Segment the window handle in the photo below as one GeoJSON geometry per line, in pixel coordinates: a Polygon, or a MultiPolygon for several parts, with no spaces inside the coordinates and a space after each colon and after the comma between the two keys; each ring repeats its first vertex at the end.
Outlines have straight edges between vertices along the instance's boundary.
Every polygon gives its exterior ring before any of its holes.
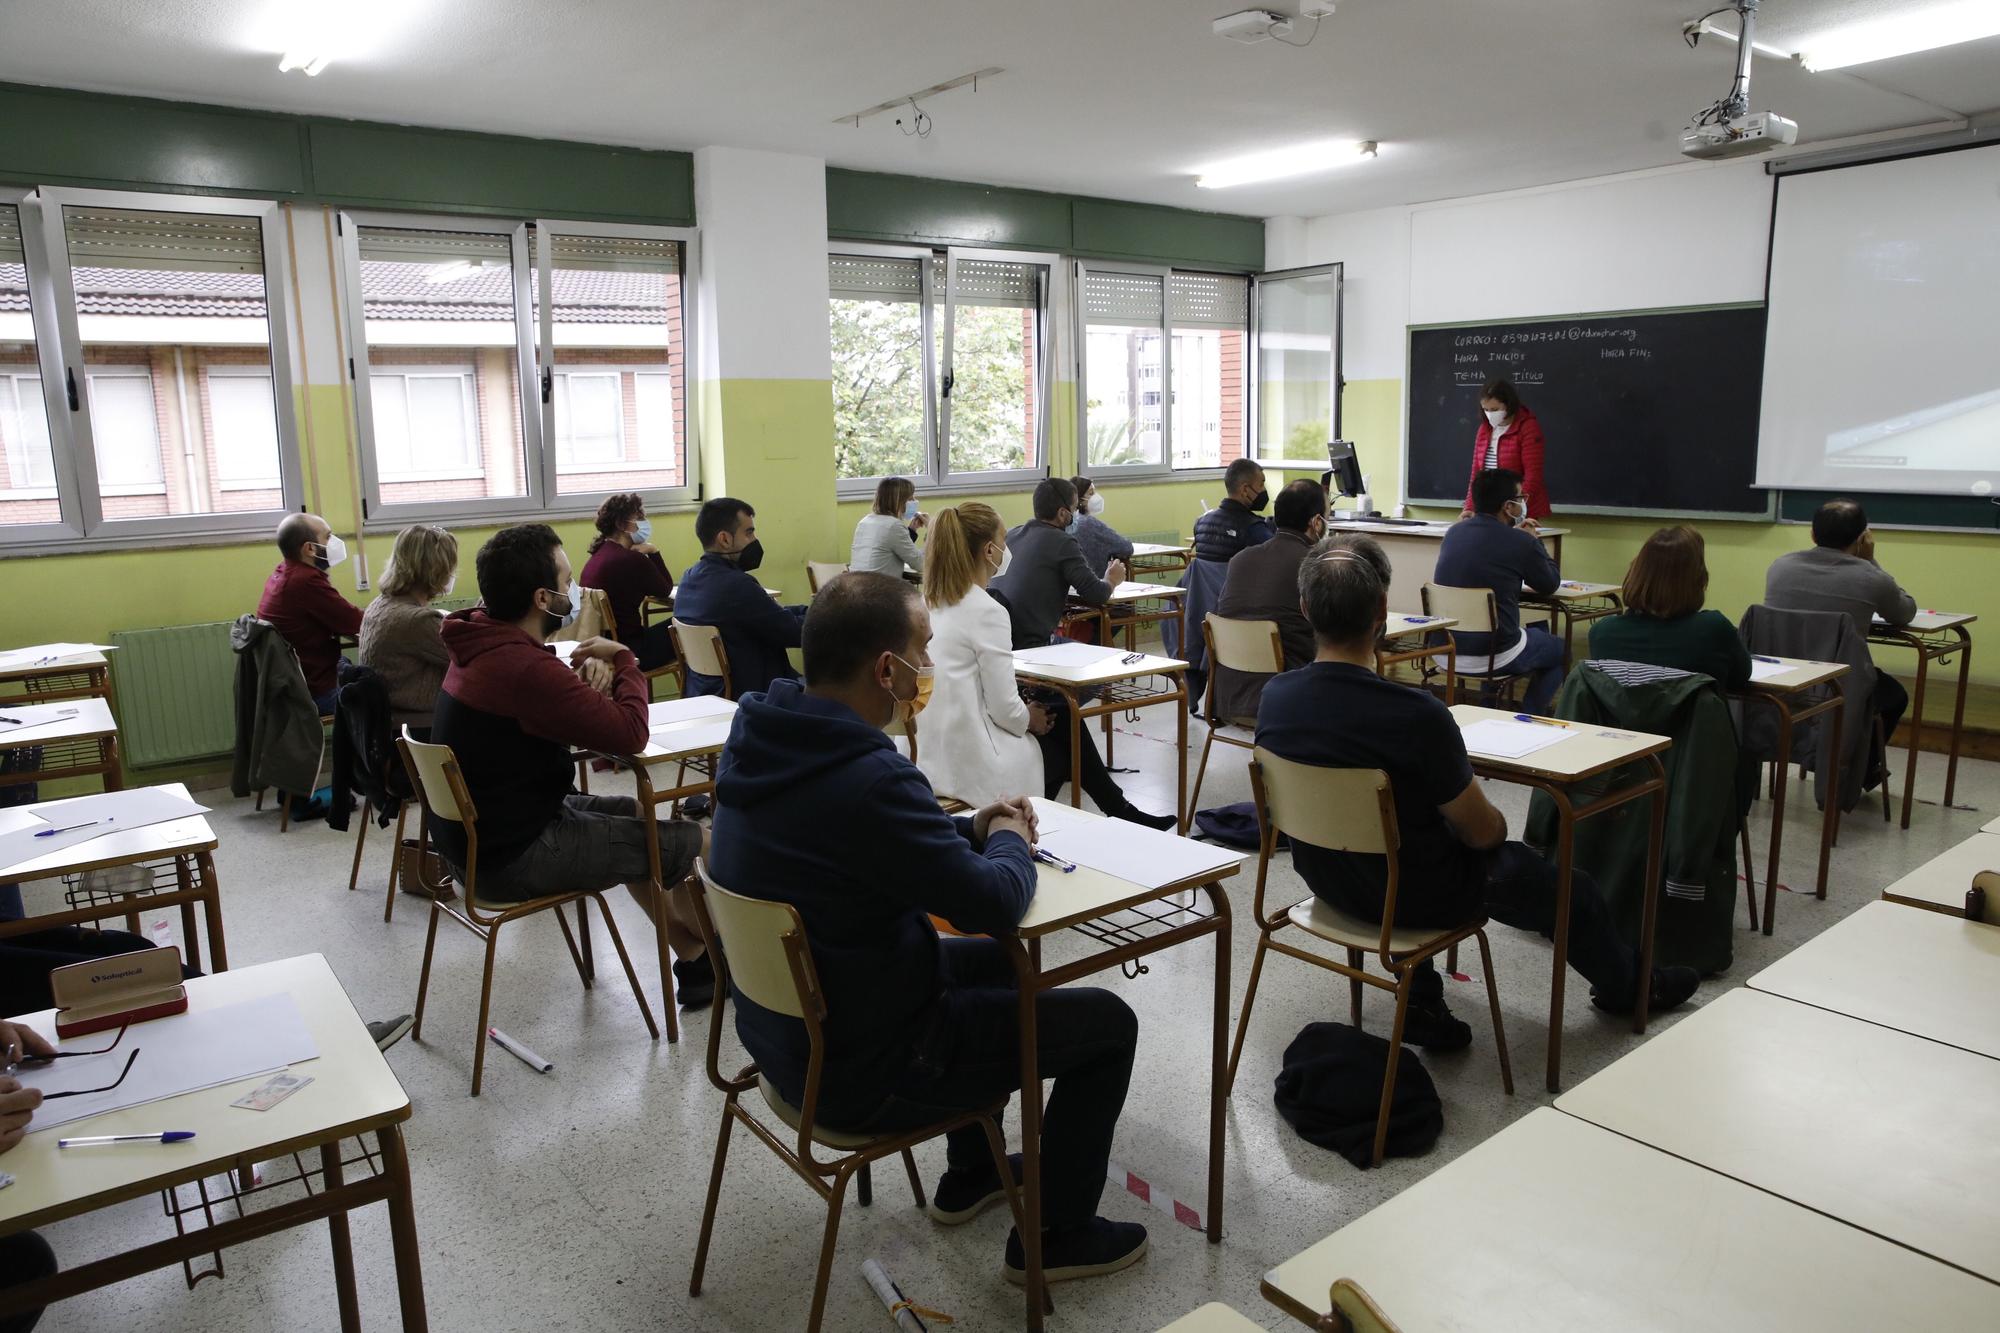
{"type": "Polygon", "coordinates": [[[80,410],[79,397],[73,368],[66,368],[65,372],[67,399],[69,410],[75,412],[80,410]]]}
{"type": "Polygon", "coordinates": [[[552,401],[552,370],[544,367],[541,377],[541,402],[546,404],[552,401]]]}
{"type": "Polygon", "coordinates": [[[949,399],[955,383],[955,374],[950,371],[946,371],[941,378],[941,393],[944,398],[949,399]]]}

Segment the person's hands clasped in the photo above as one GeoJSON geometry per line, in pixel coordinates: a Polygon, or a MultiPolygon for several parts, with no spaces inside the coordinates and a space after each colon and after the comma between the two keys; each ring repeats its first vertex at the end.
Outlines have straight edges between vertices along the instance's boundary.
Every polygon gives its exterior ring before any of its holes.
{"type": "Polygon", "coordinates": [[[624,646],[618,641],[601,636],[593,636],[575,643],[570,652],[569,660],[573,665],[586,658],[598,660],[608,664],[614,661],[620,652],[625,651],[624,646]]]}
{"type": "Polygon", "coordinates": [[[1527,533],[1532,536],[1540,537],[1541,527],[1537,520],[1530,517],[1523,517],[1516,525],[1518,529],[1527,533]]]}
{"type": "Polygon", "coordinates": [[[983,847],[993,832],[1013,832],[1032,845],[1036,834],[1036,819],[1031,801],[1027,796],[1021,795],[996,801],[976,811],[973,817],[974,842],[983,847]]]}
{"type": "Polygon", "coordinates": [[[1030,734],[1038,736],[1048,734],[1054,725],[1054,715],[1048,707],[1038,703],[1030,703],[1028,727],[1030,734]]]}
{"type": "Polygon", "coordinates": [[[601,694],[608,696],[612,693],[617,677],[616,669],[607,661],[594,657],[586,657],[574,664],[574,668],[581,679],[594,690],[601,694]]]}

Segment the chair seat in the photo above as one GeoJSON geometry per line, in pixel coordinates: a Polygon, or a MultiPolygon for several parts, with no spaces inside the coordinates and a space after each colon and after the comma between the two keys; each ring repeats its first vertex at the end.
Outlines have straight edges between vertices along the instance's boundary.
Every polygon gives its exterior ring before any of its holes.
{"type": "MultiPolygon", "coordinates": [[[[1380,923],[1342,911],[1314,896],[1296,904],[1289,910],[1288,917],[1292,924],[1318,937],[1343,946],[1374,951],[1380,946],[1382,928],[1380,923]]],[[[1442,930],[1427,928],[1399,928],[1392,931],[1390,937],[1390,953],[1398,955],[1420,952],[1461,933],[1466,926],[1442,930]]]]}
{"type": "Polygon", "coordinates": [[[523,909],[545,907],[553,903],[565,902],[577,896],[573,891],[522,900],[493,900],[482,897],[475,897],[471,904],[481,912],[494,913],[513,912],[523,909]]]}
{"type": "MultiPolygon", "coordinates": [[[[816,1143],[829,1148],[845,1151],[854,1151],[866,1148],[881,1139],[894,1136],[850,1133],[815,1126],[812,1137],[816,1143]]],[[[800,1109],[786,1100],[760,1071],[758,1078],[759,1091],[770,1108],[784,1123],[796,1130],[802,1118],[800,1109]]]]}

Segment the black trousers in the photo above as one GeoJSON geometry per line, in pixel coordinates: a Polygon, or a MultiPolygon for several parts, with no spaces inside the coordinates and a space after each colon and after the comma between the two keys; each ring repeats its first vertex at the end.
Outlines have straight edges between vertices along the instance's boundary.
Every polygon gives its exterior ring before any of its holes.
{"type": "MultiPolygon", "coordinates": [[[[27,1231],[0,1238],[0,1286],[12,1286],[52,1276],[59,1270],[53,1250],[37,1232],[27,1231]]],[[[0,1333],[27,1333],[36,1326],[43,1312],[40,1307],[27,1311],[0,1317],[0,1333]]]]}
{"type": "Polygon", "coordinates": [[[670,623],[663,620],[643,628],[626,640],[626,645],[634,652],[641,670],[649,672],[671,664],[676,660],[670,623]]]}
{"type": "MultiPolygon", "coordinates": [[[[1054,722],[1049,731],[1035,738],[1042,749],[1045,777],[1045,797],[1053,801],[1071,777],[1070,728],[1077,723],[1065,701],[1058,697],[1035,700],[1049,710],[1054,722]]],[[[1124,793],[1106,768],[1091,731],[1086,722],[1081,733],[1080,755],[1081,786],[1102,811],[1110,815],[1123,808],[1127,802],[1124,793]]]]}
{"type": "MultiPolygon", "coordinates": [[[[1055,1082],[1046,1103],[1041,1140],[1044,1226],[1057,1229],[1082,1224],[1095,1217],[1105,1181],[1114,1129],[1125,1099],[1136,1050],[1137,1018],[1115,993],[1097,988],[1065,987],[1042,993],[1036,1001],[1038,1074],[1055,1082]]],[[[884,1133],[912,1129],[997,1101],[1020,1089],[1019,1000],[1013,971],[999,943],[987,938],[953,938],[942,941],[949,1022],[941,1023],[891,1089],[889,1097],[856,1131],[884,1133]]],[[[947,1135],[947,1165],[956,1172],[990,1169],[991,1158],[983,1132],[974,1126],[947,1135]]]]}

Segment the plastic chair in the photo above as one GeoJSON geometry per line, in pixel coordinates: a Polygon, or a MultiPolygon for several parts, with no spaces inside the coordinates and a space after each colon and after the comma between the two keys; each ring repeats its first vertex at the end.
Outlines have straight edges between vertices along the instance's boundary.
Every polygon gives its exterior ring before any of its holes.
{"type": "Polygon", "coordinates": [[[709,1021],[707,1076],[726,1095],[689,1288],[691,1297],[700,1294],[732,1130],[740,1122],[810,1186],[829,1205],[806,1330],[820,1330],[845,1191],[856,1175],[863,1175],[862,1203],[868,1203],[864,1172],[874,1161],[901,1155],[919,1209],[927,1202],[910,1149],[960,1127],[982,1127],[1018,1226],[1020,1202],[996,1123],[1003,1101],[913,1131],[878,1135],[839,1132],[816,1123],[825,1055],[823,1024],[828,1011],[801,919],[790,904],[744,897],[716,885],[700,859],[690,886],[699,927],[717,971],[717,1012],[709,1021]],[[724,1001],[736,995],[803,1024],[810,1050],[802,1102],[787,1102],[753,1062],[727,1078],[721,1068],[724,1001]],[[754,1088],[777,1123],[773,1124],[744,1105],[744,1095],[754,1088]],[[832,1150],[840,1155],[821,1160],[814,1147],[832,1150]]]}
{"type": "Polygon", "coordinates": [[[810,593],[815,594],[833,578],[847,571],[847,565],[838,563],[814,561],[809,559],[805,563],[810,593]]]}
{"type": "Polygon", "coordinates": [[[676,619],[670,627],[677,656],[685,670],[722,680],[722,697],[734,701],[735,695],[727,655],[719,630],[711,626],[697,625],[676,619]]]}
{"type": "Polygon", "coordinates": [[[1348,977],[1353,1026],[1360,1028],[1363,984],[1394,992],[1395,1008],[1373,1152],[1373,1164],[1383,1161],[1396,1073],[1414,973],[1419,964],[1470,937],[1479,943],[1505,1092],[1511,1095],[1514,1086],[1483,915],[1449,929],[1397,928],[1393,923],[1399,888],[1399,834],[1391,782],[1382,770],[1331,768],[1290,761],[1257,746],[1249,769],[1260,829],[1260,850],[1254,908],[1259,936],[1225,1083],[1232,1087],[1266,951],[1277,951],[1348,977]],[[1266,915],[1265,900],[1268,872],[1280,832],[1293,840],[1340,852],[1383,856],[1386,862],[1386,888],[1380,922],[1348,914],[1311,895],[1283,912],[1266,915]],[[1344,963],[1278,938],[1289,927],[1347,950],[1344,963]],[[1363,967],[1363,951],[1373,950],[1393,981],[1371,974],[1363,967]]]}
{"type": "Polygon", "coordinates": [[[1367,1292],[1351,1279],[1342,1278],[1335,1281],[1330,1290],[1331,1313],[1316,1322],[1317,1333],[1401,1333],[1400,1329],[1370,1296],[1367,1292]]]}
{"type": "MultiPolygon", "coordinates": [[[[1425,616],[1455,619],[1459,624],[1448,632],[1456,643],[1460,634],[1471,633],[1493,634],[1498,623],[1494,592],[1489,588],[1464,588],[1427,582],[1420,590],[1425,616]]],[[[1469,677],[1481,681],[1477,702],[1489,706],[1497,699],[1512,699],[1514,686],[1527,680],[1527,675],[1502,669],[1483,673],[1468,672],[1460,656],[1456,673],[1461,680],[1469,677]]]]}
{"type": "Polygon", "coordinates": [[[623,967],[643,1018],[654,1040],[658,1040],[658,1029],[615,922],[600,891],[584,890],[560,892],[518,902],[480,900],[477,887],[478,817],[450,746],[414,741],[405,727],[397,743],[425,818],[420,823],[419,851],[425,852],[431,821],[442,819],[463,826],[467,847],[462,876],[462,894],[456,903],[442,903],[433,897],[411,1036],[420,1039],[439,917],[449,915],[486,944],[470,1095],[480,1095],[498,935],[503,925],[545,911],[553,912],[586,990],[592,987],[593,976],[561,909],[577,902],[579,925],[588,947],[588,925],[583,900],[595,900],[623,967]]]}
{"type": "Polygon", "coordinates": [[[1965,914],[1967,918],[1984,924],[2000,926],[2000,871],[1989,870],[1979,872],[1975,875],[1966,897],[1965,914]]]}
{"type": "Polygon", "coordinates": [[[1227,619],[1211,612],[1202,620],[1202,632],[1210,668],[1204,692],[1203,716],[1207,729],[1189,811],[1197,809],[1212,745],[1218,740],[1245,749],[1254,749],[1255,719],[1219,718],[1216,709],[1216,667],[1223,667],[1242,674],[1270,676],[1284,671],[1283,645],[1276,621],[1227,619]]]}

